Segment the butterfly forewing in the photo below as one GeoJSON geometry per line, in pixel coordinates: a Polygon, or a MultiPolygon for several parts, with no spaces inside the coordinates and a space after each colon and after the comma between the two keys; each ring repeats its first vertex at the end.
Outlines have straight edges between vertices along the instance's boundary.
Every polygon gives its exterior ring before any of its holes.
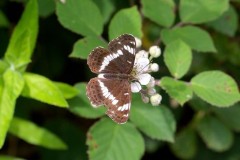
{"type": "Polygon", "coordinates": [[[90,54],[87,62],[92,72],[97,73],[125,73],[129,74],[133,68],[135,56],[135,48],[136,46],[134,37],[130,35],[124,34],[110,42],[108,46],[109,50],[99,47],[95,48],[90,54]]]}
{"type": "Polygon", "coordinates": [[[120,36],[117,38],[113,40],[109,43],[108,48],[111,53],[117,53],[120,55],[118,59],[116,59],[117,63],[116,63],[120,69],[120,73],[127,73],[129,74],[132,70],[134,63],[135,57],[135,53],[136,45],[135,38],[132,36],[127,34],[123,34],[125,35],[120,36]]]}
{"type": "Polygon", "coordinates": [[[129,79],[134,64],[136,43],[134,37],[130,35],[125,34],[111,41],[108,46],[108,50],[100,47],[95,48],[90,54],[88,58],[88,65],[92,72],[96,73],[100,73],[98,77],[91,79],[87,86],[87,95],[91,102],[93,106],[105,105],[107,109],[106,114],[114,121],[118,123],[124,123],[128,120],[131,103],[131,91],[129,79]]]}

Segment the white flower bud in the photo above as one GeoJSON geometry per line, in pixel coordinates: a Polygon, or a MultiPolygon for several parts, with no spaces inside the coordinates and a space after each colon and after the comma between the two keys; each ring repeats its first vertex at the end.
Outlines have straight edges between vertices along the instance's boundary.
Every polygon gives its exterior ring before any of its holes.
{"type": "Polygon", "coordinates": [[[65,4],[66,2],[66,0],[60,0],[61,3],[65,4]]]}
{"type": "Polygon", "coordinates": [[[159,57],[161,54],[161,49],[157,46],[151,46],[149,50],[150,55],[155,58],[159,57]]]}
{"type": "Polygon", "coordinates": [[[153,72],[155,72],[159,71],[159,65],[156,63],[152,63],[150,66],[150,70],[153,72]]]}
{"type": "Polygon", "coordinates": [[[137,48],[141,47],[142,43],[142,42],[139,38],[135,37],[136,44],[136,48],[137,48]]]}
{"type": "Polygon", "coordinates": [[[150,97],[150,101],[153,106],[157,106],[158,105],[161,103],[162,97],[160,94],[156,94],[150,97]]]}

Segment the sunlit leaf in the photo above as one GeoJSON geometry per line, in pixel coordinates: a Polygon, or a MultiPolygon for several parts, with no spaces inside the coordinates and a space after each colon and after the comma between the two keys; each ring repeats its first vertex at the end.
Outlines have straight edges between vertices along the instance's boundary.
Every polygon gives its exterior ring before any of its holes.
{"type": "Polygon", "coordinates": [[[54,134],[47,130],[41,127],[40,127],[33,123],[29,121],[19,118],[14,117],[12,120],[9,130],[10,133],[22,139],[31,144],[32,144],[45,147],[51,149],[67,149],[67,147],[65,143],[54,134]]]}
{"type": "Polygon", "coordinates": [[[0,129],[0,149],[3,145],[5,140],[6,134],[9,128],[11,120],[12,120],[13,114],[14,113],[16,100],[20,94],[22,90],[24,85],[24,81],[20,73],[11,69],[8,69],[3,75],[3,76],[0,80],[0,129]]]}
{"type": "Polygon", "coordinates": [[[15,28],[10,40],[7,50],[5,54],[5,59],[9,64],[14,65],[17,67],[21,67],[21,66],[25,65],[31,61],[31,59],[30,59],[34,49],[38,31],[38,8],[37,1],[35,0],[30,0],[27,4],[25,9],[16,27],[15,28]]]}
{"type": "Polygon", "coordinates": [[[69,99],[74,97],[78,95],[79,91],[74,87],[68,84],[59,82],[54,82],[55,85],[59,88],[63,95],[65,99],[69,99]]]}
{"type": "Polygon", "coordinates": [[[64,100],[64,96],[58,87],[50,80],[43,76],[31,73],[24,73],[25,85],[22,94],[23,96],[37,100],[53,105],[60,107],[68,107],[68,105],[65,99],[64,100]]]}

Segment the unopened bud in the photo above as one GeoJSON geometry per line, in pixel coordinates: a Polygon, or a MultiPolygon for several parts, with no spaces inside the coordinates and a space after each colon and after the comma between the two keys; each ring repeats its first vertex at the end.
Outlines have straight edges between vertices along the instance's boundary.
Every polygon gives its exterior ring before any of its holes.
{"type": "Polygon", "coordinates": [[[150,66],[150,70],[153,72],[155,72],[159,71],[159,65],[156,63],[152,63],[150,66]]]}
{"type": "Polygon", "coordinates": [[[160,94],[156,94],[150,97],[150,101],[153,106],[157,106],[158,105],[161,103],[162,97],[160,94]]]}
{"type": "Polygon", "coordinates": [[[161,54],[161,49],[157,46],[152,46],[151,48],[150,46],[149,52],[152,57],[156,58],[160,56],[161,54]]]}

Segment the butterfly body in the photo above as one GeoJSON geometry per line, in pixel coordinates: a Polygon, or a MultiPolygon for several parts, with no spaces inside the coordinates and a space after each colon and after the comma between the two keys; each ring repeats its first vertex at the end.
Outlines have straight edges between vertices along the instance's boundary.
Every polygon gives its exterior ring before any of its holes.
{"type": "Polygon", "coordinates": [[[133,68],[135,58],[135,54],[136,44],[135,39],[132,35],[124,34],[113,40],[109,44],[107,49],[100,47],[95,48],[90,54],[87,62],[91,71],[98,74],[98,77],[92,78],[89,82],[87,86],[87,95],[92,105],[96,107],[103,105],[107,108],[106,114],[114,121],[121,124],[126,122],[128,120],[131,103],[131,89],[130,84],[135,78],[131,75],[133,68]]]}

